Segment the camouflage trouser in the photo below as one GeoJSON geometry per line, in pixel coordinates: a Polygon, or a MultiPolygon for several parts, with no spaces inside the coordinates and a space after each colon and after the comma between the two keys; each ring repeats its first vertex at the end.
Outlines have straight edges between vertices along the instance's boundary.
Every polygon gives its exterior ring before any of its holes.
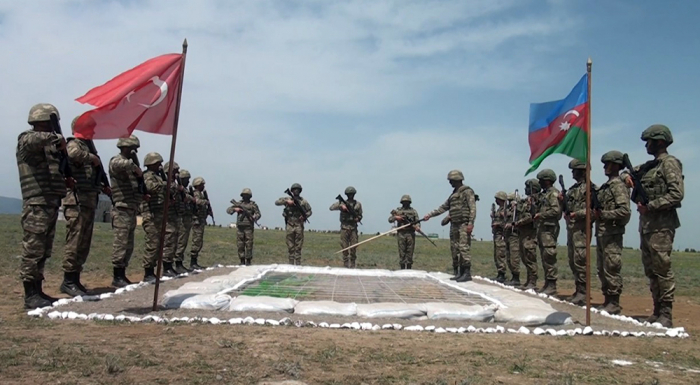
{"type": "MultiPolygon", "coordinates": [[[[142,224],[145,234],[145,251],[143,259],[143,268],[154,268],[157,266],[160,235],[163,217],[160,213],[156,214],[149,212],[142,213],[142,224]]],[[[167,220],[164,241],[164,245],[168,244],[172,244],[176,242],[177,229],[174,223],[167,220]]],[[[173,259],[166,259],[166,255],[164,251],[163,258],[163,262],[172,263],[173,259]]]]}
{"type": "Polygon", "coordinates": [[[525,266],[528,281],[536,282],[538,277],[537,252],[538,244],[536,230],[532,229],[530,231],[520,230],[518,237],[519,241],[519,247],[522,254],[522,259],[525,266]]]}
{"type": "Polygon", "coordinates": [[[399,252],[400,264],[412,264],[415,245],[415,232],[398,232],[397,235],[398,246],[399,252]]]}
{"type": "Polygon", "coordinates": [[[289,260],[290,263],[296,262],[297,264],[301,264],[301,253],[304,240],[304,228],[303,224],[298,224],[288,223],[286,227],[286,243],[288,248],[289,260]]]}
{"type": "Polygon", "coordinates": [[[253,257],[254,231],[253,227],[237,227],[237,249],[239,258],[244,259],[252,259],[253,257]]]}
{"type": "Polygon", "coordinates": [[[674,237],[675,237],[675,230],[668,229],[653,233],[641,234],[641,246],[640,246],[645,273],[649,280],[652,296],[655,303],[666,302],[673,302],[675,289],[675,280],[674,275],[671,269],[671,255],[674,237]]]}
{"type": "Polygon", "coordinates": [[[495,266],[498,273],[506,273],[506,243],[503,234],[493,234],[493,253],[495,266]]]}
{"type": "MultiPolygon", "coordinates": [[[[357,228],[340,228],[340,243],[341,249],[343,249],[357,243],[358,241],[358,233],[357,228]]],[[[357,248],[353,248],[349,250],[343,251],[343,262],[353,261],[353,263],[356,259],[357,248]]]]}
{"type": "Polygon", "coordinates": [[[453,264],[454,267],[460,266],[470,268],[471,266],[471,253],[470,255],[471,237],[467,230],[467,222],[456,224],[452,222],[450,229],[450,241],[453,264]]]}
{"type": "Polygon", "coordinates": [[[206,218],[194,218],[193,225],[191,230],[192,234],[192,246],[190,250],[190,254],[191,258],[198,258],[199,254],[203,247],[204,233],[206,225],[206,218]]]}
{"type": "Polygon", "coordinates": [[[520,271],[520,263],[521,259],[519,243],[519,237],[517,233],[512,232],[508,232],[506,238],[507,261],[508,267],[512,275],[519,275],[520,271]]]}
{"type": "Polygon", "coordinates": [[[567,229],[567,238],[568,260],[577,288],[580,285],[585,285],[586,281],[586,231],[585,226],[582,228],[567,229]]]}
{"type": "Polygon", "coordinates": [[[163,251],[163,262],[174,262],[177,249],[178,248],[179,232],[181,225],[180,217],[175,213],[172,212],[168,214],[166,229],[166,232],[171,231],[173,232],[170,236],[166,236],[163,251]]]}
{"type": "Polygon", "coordinates": [[[554,226],[550,225],[540,225],[538,228],[537,237],[544,271],[545,279],[549,281],[555,281],[558,279],[557,256],[557,241],[560,228],[558,225],[554,226]]]}
{"type": "Polygon", "coordinates": [[[20,272],[20,278],[24,281],[33,281],[42,280],[45,261],[51,257],[59,206],[46,205],[24,205],[22,213],[21,223],[24,233],[22,243],[22,248],[20,272]]]}
{"type": "Polygon", "coordinates": [[[112,259],[113,268],[124,268],[128,267],[131,258],[134,250],[134,236],[137,223],[137,219],[136,210],[122,207],[116,207],[111,210],[112,222],[112,230],[114,235],[112,259]]]}
{"type": "Polygon", "coordinates": [[[623,287],[623,280],[621,275],[622,261],[621,257],[623,245],[623,234],[608,235],[598,236],[596,247],[598,276],[601,282],[602,293],[607,296],[612,295],[620,295],[623,287]]]}
{"type": "Polygon", "coordinates": [[[68,273],[81,272],[89,254],[91,245],[94,224],[95,208],[80,206],[64,206],[64,216],[66,220],[66,242],[64,250],[63,270],[68,273]]]}
{"type": "Polygon", "coordinates": [[[178,232],[177,248],[175,255],[175,261],[181,262],[184,261],[184,257],[189,240],[191,230],[193,226],[193,217],[188,215],[184,215],[180,217],[178,232]]]}

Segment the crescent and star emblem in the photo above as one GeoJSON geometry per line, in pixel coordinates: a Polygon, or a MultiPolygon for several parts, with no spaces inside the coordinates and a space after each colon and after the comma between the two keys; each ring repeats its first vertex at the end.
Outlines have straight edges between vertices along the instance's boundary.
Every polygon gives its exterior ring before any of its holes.
{"type": "MultiPolygon", "coordinates": [[[[167,95],[168,90],[168,86],[166,82],[162,80],[157,76],[153,76],[150,80],[152,83],[160,88],[160,94],[158,98],[151,104],[147,104],[137,103],[146,108],[151,108],[156,106],[164,100],[167,95]]],[[[130,102],[130,97],[136,92],[132,89],[126,96],[127,101],[130,102]]]]}
{"type": "Polygon", "coordinates": [[[575,119],[579,117],[580,115],[579,111],[574,110],[570,110],[566,112],[562,118],[562,122],[559,126],[560,130],[564,131],[568,131],[571,127],[571,123],[566,121],[566,119],[569,114],[574,115],[575,115],[575,119]]]}

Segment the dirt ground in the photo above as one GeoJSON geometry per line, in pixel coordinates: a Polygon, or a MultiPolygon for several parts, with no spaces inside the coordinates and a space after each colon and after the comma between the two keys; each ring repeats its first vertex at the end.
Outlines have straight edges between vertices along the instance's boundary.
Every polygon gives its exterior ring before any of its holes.
{"type": "MultiPolygon", "coordinates": [[[[386,330],[376,332],[303,328],[184,324],[171,325],[48,320],[30,318],[20,309],[21,293],[13,282],[1,282],[0,287],[0,384],[58,383],[63,384],[130,384],[135,383],[186,384],[254,384],[264,381],[298,380],[311,384],[500,384],[700,384],[700,351],[696,335],[700,334],[700,307],[687,298],[678,298],[674,312],[676,325],[685,327],[691,335],[689,339],[589,337],[544,337],[501,334],[495,335],[414,333],[386,330]]],[[[650,298],[642,296],[622,298],[626,315],[647,315],[650,311],[650,298]]],[[[109,279],[87,281],[88,287],[101,289],[108,286],[109,279]]],[[[165,283],[164,288],[181,285],[184,281],[165,283]]],[[[49,281],[46,287],[57,288],[58,282],[49,281]]]]}

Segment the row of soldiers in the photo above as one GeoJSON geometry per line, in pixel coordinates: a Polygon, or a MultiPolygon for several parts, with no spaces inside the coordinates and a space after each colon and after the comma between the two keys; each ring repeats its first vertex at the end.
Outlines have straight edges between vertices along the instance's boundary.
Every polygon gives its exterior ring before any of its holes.
{"type": "Polygon", "coordinates": [[[135,136],[119,139],[117,146],[120,152],[110,160],[108,181],[91,141],[75,138],[65,139],[61,133],[59,111],[52,104],[37,104],[29,110],[28,123],[33,127],[19,135],[16,153],[23,203],[21,223],[24,232],[22,246],[20,277],[23,282],[25,308],[49,307],[56,299],[43,293],[44,265],[51,256],[59,208],[63,205],[66,222],[66,242],[63,266],[64,276],[60,291],[71,296],[85,295],[88,291],[81,281],[81,272],[90,251],[96,206],[100,192],[109,195],[113,203],[111,214],[114,238],[112,255],[113,273],[112,286],[123,287],[132,283],[125,274],[134,250],[134,236],[138,214],[142,215],[145,234],[145,252],[143,257],[144,281],[154,283],[166,199],[169,203],[163,246],[163,276],[172,276],[202,268],[198,263],[207,216],[212,214],[203,177],[195,178],[189,187],[190,173],[172,164],[177,181],[169,187],[163,169],[170,167],[157,152],[149,153],[144,158],[145,171],[141,170],[137,154],[140,144],[135,136]],[[183,266],[184,255],[191,232],[190,268],[183,266]]]}
{"type": "MultiPolygon", "coordinates": [[[[654,156],[653,160],[622,173],[624,155],[619,151],[609,151],[601,157],[607,181],[599,187],[592,185],[591,198],[592,222],[595,226],[597,271],[605,301],[599,308],[611,314],[621,313],[620,298],[623,289],[622,264],[623,234],[631,216],[630,201],[634,202],[640,215],[639,231],[641,240],[640,248],[645,273],[649,280],[655,311],[646,321],[658,322],[667,327],[672,327],[672,306],[675,289],[675,281],[671,266],[671,254],[675,232],[680,225],[677,209],[681,207],[684,191],[682,164],[678,159],[668,154],[667,149],[673,142],[671,131],[664,125],[653,125],[645,130],[641,137],[649,154],[654,156]]],[[[528,179],[525,184],[526,197],[522,199],[515,195],[500,191],[495,194],[495,203],[492,207],[492,227],[494,247],[494,259],[497,271],[496,281],[525,289],[535,289],[548,295],[557,294],[557,241],[560,229],[559,222],[563,215],[566,224],[568,260],[575,282],[575,292],[566,299],[578,305],[585,305],[587,298],[586,279],[586,246],[590,239],[586,239],[587,186],[586,181],[586,163],[573,159],[569,164],[575,182],[564,194],[555,187],[556,175],[552,169],[541,170],[535,179],[528,179]],[[545,275],[544,287],[537,289],[537,250],[538,246],[545,275]],[[520,287],[520,260],[526,267],[527,281],[520,287]],[[506,282],[506,264],[511,273],[511,279],[506,282]]],[[[564,191],[563,180],[560,175],[559,181],[564,191]]]]}

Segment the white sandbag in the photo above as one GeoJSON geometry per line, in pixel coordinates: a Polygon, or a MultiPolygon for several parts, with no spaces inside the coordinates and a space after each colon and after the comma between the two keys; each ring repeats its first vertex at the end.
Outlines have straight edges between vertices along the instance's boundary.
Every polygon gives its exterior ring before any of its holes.
{"type": "Polygon", "coordinates": [[[177,290],[181,292],[195,292],[201,294],[213,294],[219,292],[227,287],[224,283],[220,282],[188,282],[183,285],[179,288],[177,290]]]}
{"type": "Polygon", "coordinates": [[[230,305],[228,308],[229,311],[278,311],[293,312],[295,307],[299,302],[290,298],[280,298],[264,296],[257,296],[255,297],[242,295],[237,297],[231,301],[230,305]]]}
{"type": "Polygon", "coordinates": [[[357,304],[357,316],[368,318],[394,318],[409,319],[424,316],[427,314],[421,309],[421,304],[389,303],[376,303],[372,304],[357,304]]]}
{"type": "Polygon", "coordinates": [[[467,305],[452,303],[426,303],[421,305],[427,313],[428,319],[468,320],[483,322],[487,322],[493,319],[497,307],[494,305],[485,306],[477,305],[467,305]]]}
{"type": "Polygon", "coordinates": [[[549,306],[543,306],[541,307],[516,307],[502,308],[497,310],[494,315],[494,320],[497,322],[513,322],[522,323],[528,325],[558,325],[567,324],[572,322],[570,313],[558,312],[549,306]]]}
{"type": "Polygon", "coordinates": [[[160,303],[164,307],[169,309],[173,309],[180,308],[182,302],[188,298],[199,295],[201,293],[189,291],[171,290],[165,293],[160,303]]]}
{"type": "Polygon", "coordinates": [[[226,294],[202,294],[189,297],[182,301],[180,308],[187,309],[219,310],[228,307],[232,299],[232,297],[226,294]]]}
{"type": "Polygon", "coordinates": [[[294,311],[295,314],[310,315],[322,315],[345,316],[352,316],[356,315],[357,309],[357,305],[354,303],[340,303],[332,301],[301,301],[295,306],[294,311]]]}
{"type": "Polygon", "coordinates": [[[218,283],[222,285],[226,288],[232,287],[242,281],[246,279],[246,278],[235,276],[225,275],[220,276],[215,276],[207,278],[202,282],[211,283],[218,283]]]}

